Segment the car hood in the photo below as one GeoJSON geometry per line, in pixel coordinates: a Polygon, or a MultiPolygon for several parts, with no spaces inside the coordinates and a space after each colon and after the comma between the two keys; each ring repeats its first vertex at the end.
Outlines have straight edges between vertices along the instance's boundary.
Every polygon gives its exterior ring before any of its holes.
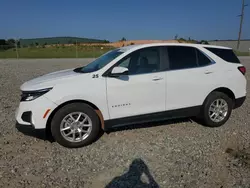
{"type": "Polygon", "coordinates": [[[77,73],[73,71],[75,69],[68,69],[66,70],[58,71],[43,75],[28,81],[23,84],[20,89],[23,91],[29,91],[42,89],[52,87],[57,84],[64,82],[68,81],[66,80],[70,80],[74,77],[81,75],[83,73],[77,73]]]}

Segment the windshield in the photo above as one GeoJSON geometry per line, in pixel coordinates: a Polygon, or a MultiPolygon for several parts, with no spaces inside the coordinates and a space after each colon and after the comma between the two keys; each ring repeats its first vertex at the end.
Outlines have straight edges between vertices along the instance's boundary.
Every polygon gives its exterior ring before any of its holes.
{"type": "Polygon", "coordinates": [[[81,68],[80,72],[84,73],[88,73],[93,72],[99,70],[105,66],[110,62],[123,53],[123,52],[119,50],[121,49],[118,49],[111,51],[101,56],[97,59],[92,62],[86,66],[81,68]]]}

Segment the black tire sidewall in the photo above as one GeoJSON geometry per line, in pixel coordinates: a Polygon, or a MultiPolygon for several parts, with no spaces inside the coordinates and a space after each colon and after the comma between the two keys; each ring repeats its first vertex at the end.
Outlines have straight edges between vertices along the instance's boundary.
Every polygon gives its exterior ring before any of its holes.
{"type": "Polygon", "coordinates": [[[221,92],[213,92],[208,96],[203,105],[202,113],[202,117],[204,125],[211,127],[218,127],[226,123],[226,122],[229,118],[231,114],[233,106],[233,100],[227,95],[221,92]],[[210,105],[217,99],[224,99],[227,103],[228,107],[228,111],[227,116],[224,118],[225,119],[219,122],[216,122],[212,121],[209,115],[209,111],[210,105]]]}
{"type": "Polygon", "coordinates": [[[72,148],[76,148],[85,146],[90,144],[95,141],[96,137],[97,138],[100,131],[100,123],[98,115],[96,113],[93,108],[86,104],[78,103],[71,103],[59,109],[54,116],[51,123],[51,131],[52,135],[57,142],[61,145],[65,147],[72,148]],[[82,112],[89,116],[92,122],[92,129],[90,134],[87,138],[80,142],[71,142],[65,139],[62,135],[60,131],[60,124],[64,117],[73,112],[82,112]]]}

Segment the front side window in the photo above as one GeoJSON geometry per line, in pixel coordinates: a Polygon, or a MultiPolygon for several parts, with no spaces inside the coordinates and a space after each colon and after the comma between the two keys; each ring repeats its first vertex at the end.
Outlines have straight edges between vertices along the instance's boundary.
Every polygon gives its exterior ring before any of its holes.
{"type": "Polygon", "coordinates": [[[160,70],[160,59],[159,48],[155,47],[151,47],[153,48],[147,48],[139,50],[130,54],[119,63],[118,62],[118,66],[128,68],[129,73],[127,74],[131,75],[142,74],[157,72],[160,70]]]}
{"type": "Polygon", "coordinates": [[[169,69],[172,70],[185,69],[190,68],[194,68],[198,66],[196,56],[196,49],[192,47],[180,46],[168,46],[167,49],[168,49],[169,63],[169,69]]]}
{"type": "Polygon", "coordinates": [[[116,50],[111,51],[105,54],[93,61],[93,62],[82,68],[81,68],[80,72],[84,73],[88,73],[100,70],[102,68],[105,66],[117,57],[123,53],[120,49],[116,49],[116,50]]]}
{"type": "Polygon", "coordinates": [[[119,67],[129,68],[130,60],[131,62],[131,57],[129,56],[124,59],[122,61],[119,65],[119,67]]]}

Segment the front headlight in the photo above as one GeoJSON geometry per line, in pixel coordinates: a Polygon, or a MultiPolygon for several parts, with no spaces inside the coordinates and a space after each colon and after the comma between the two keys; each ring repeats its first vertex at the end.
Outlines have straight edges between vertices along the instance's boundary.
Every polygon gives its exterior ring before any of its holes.
{"type": "Polygon", "coordinates": [[[22,91],[21,97],[21,101],[31,101],[43,95],[52,89],[53,88],[45,88],[47,89],[43,89],[34,91],[22,91]]]}

